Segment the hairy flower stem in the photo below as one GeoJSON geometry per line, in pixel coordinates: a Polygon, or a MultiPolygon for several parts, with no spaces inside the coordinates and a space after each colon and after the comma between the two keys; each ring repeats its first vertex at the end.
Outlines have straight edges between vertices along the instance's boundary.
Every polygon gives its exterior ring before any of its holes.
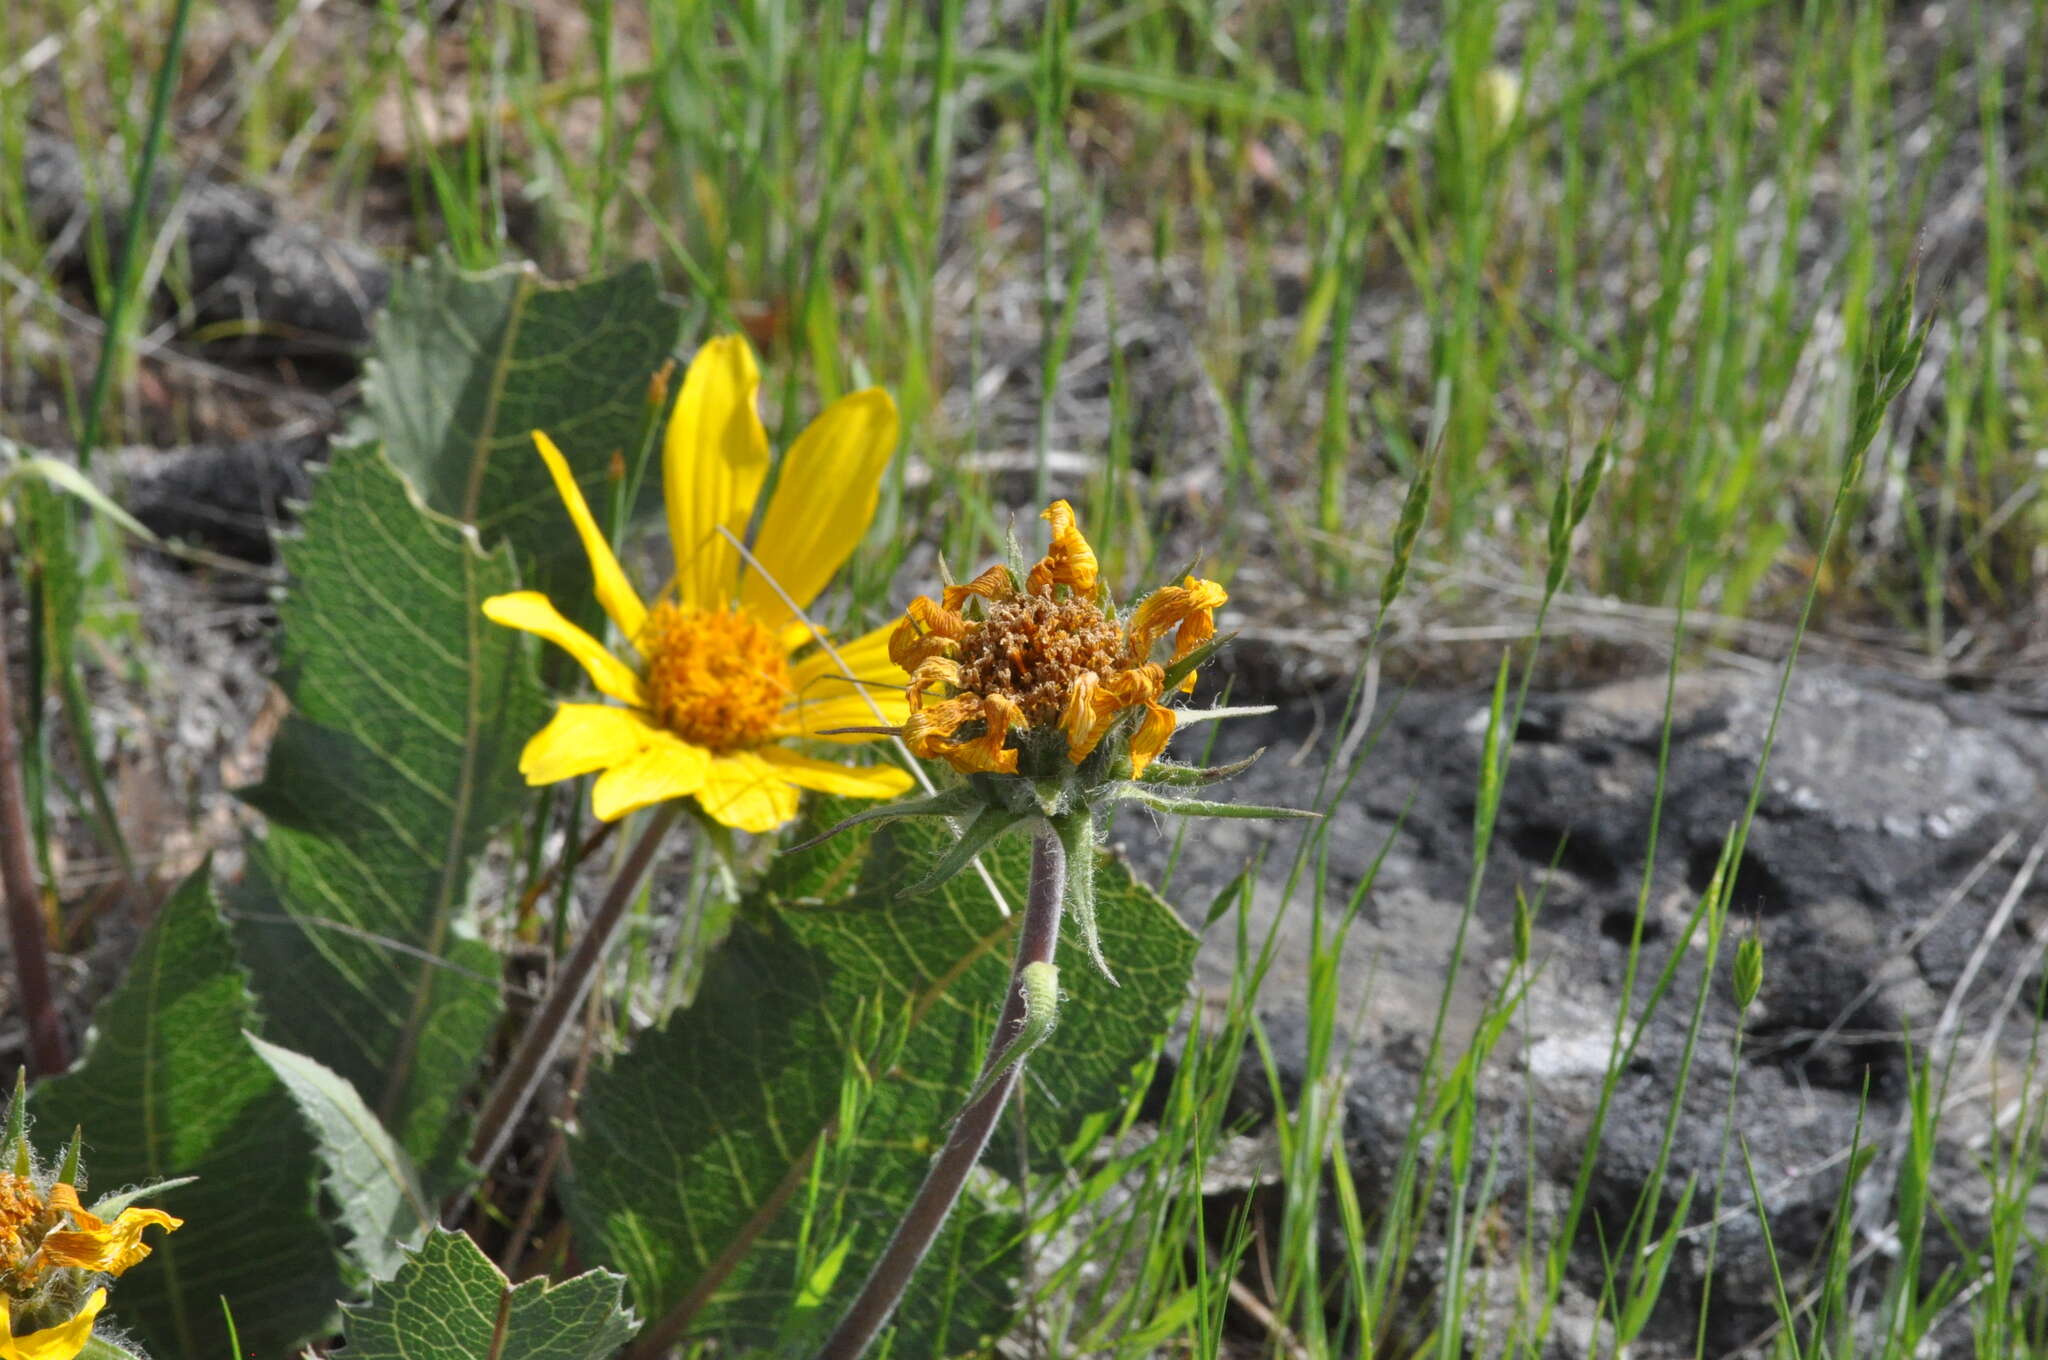
{"type": "Polygon", "coordinates": [[[557,974],[541,1009],[534,1015],[482,1107],[468,1156],[477,1167],[486,1170],[498,1158],[534,1093],[563,1036],[567,1020],[587,996],[598,967],[660,843],[681,815],[681,803],[672,801],[655,809],[572,954],[557,974]]]}
{"type": "Polygon", "coordinates": [[[1026,1024],[1027,1004],[1024,970],[1034,964],[1050,964],[1056,951],[1067,876],[1067,856],[1058,833],[1043,820],[1034,828],[1029,900],[1022,919],[1013,969],[1002,1009],[976,1089],[987,1088],[961,1112],[946,1143],[854,1303],[818,1354],[818,1360],[859,1360],[889,1318],[957,1200],[967,1176],[980,1157],[1025,1065],[1008,1051],[1026,1024]]]}
{"type": "Polygon", "coordinates": [[[0,648],[0,890],[4,890],[17,985],[30,1043],[30,1054],[38,1076],[54,1075],[69,1066],[69,1047],[51,987],[41,897],[35,878],[25,794],[21,778],[22,762],[21,740],[15,719],[4,646],[0,648]]]}

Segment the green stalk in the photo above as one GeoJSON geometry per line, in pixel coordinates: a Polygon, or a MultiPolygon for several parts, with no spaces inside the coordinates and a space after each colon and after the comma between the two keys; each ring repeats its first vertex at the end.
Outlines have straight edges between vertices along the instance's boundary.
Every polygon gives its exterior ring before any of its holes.
{"type": "Polygon", "coordinates": [[[86,471],[101,433],[102,414],[114,374],[118,368],[142,254],[143,225],[148,211],[155,166],[164,136],[192,0],[177,0],[159,68],[153,86],[150,120],[131,190],[117,283],[103,335],[99,359],[78,445],[78,467],[86,471]]]}
{"type": "Polygon", "coordinates": [[[1012,1048],[1027,1027],[1027,969],[1051,964],[1057,947],[1067,872],[1067,856],[1060,837],[1050,823],[1042,822],[1034,830],[1029,899],[1019,934],[1017,951],[1002,1011],[973,1097],[958,1117],[946,1143],[852,1307],[818,1353],[818,1360],[859,1360],[891,1317],[907,1286],[953,1208],[1024,1068],[1012,1048]]]}

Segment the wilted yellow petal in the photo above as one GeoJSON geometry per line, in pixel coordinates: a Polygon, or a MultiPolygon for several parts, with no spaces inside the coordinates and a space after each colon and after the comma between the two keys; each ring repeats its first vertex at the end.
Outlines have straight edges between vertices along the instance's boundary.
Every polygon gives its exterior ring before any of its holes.
{"type": "MultiPolygon", "coordinates": [[[[1221,587],[1215,583],[1189,577],[1185,583],[1196,595],[1199,605],[1182,621],[1177,632],[1173,660],[1179,662],[1214,637],[1216,631],[1213,610],[1228,599],[1221,587]]],[[[1197,673],[1191,669],[1178,686],[1180,691],[1191,693],[1195,687],[1197,673]]]]}
{"type": "Polygon", "coordinates": [[[1055,500],[1041,515],[1052,526],[1051,540],[1046,556],[1030,570],[1026,584],[1027,594],[1048,595],[1053,585],[1066,584],[1078,595],[1092,599],[1097,591],[1098,563],[1092,547],[1080,532],[1071,506],[1066,500],[1055,500]]]}
{"type": "MultiPolygon", "coordinates": [[[[1136,607],[1128,623],[1127,632],[1134,656],[1142,658],[1169,629],[1202,613],[1212,611],[1228,601],[1228,595],[1218,583],[1188,576],[1183,585],[1163,587],[1155,591],[1136,607]]],[[[1209,628],[1213,634],[1213,620],[1209,628]]]]}
{"type": "Polygon", "coordinates": [[[1016,594],[1013,580],[1007,566],[995,563],[967,583],[944,586],[942,593],[943,608],[948,611],[958,611],[970,595],[994,601],[1006,600],[1016,594]]]}
{"type": "Polygon", "coordinates": [[[160,1210],[130,1207],[122,1210],[111,1225],[80,1206],[74,1186],[60,1182],[52,1187],[49,1199],[52,1208],[66,1212],[76,1227],[53,1230],[44,1236],[39,1250],[47,1267],[74,1267],[85,1271],[118,1276],[151,1253],[152,1248],[141,1240],[144,1227],[157,1226],[174,1232],[184,1221],[160,1210]]]}
{"type": "Polygon", "coordinates": [[[20,1336],[12,1335],[9,1300],[5,1294],[0,1294],[0,1360],[72,1360],[81,1353],[90,1338],[95,1319],[105,1304],[107,1291],[99,1287],[86,1301],[82,1308],[70,1319],[56,1326],[20,1336]]]}
{"type": "Polygon", "coordinates": [[[754,753],[780,776],[798,787],[840,796],[877,799],[897,796],[907,791],[914,781],[906,771],[891,765],[850,766],[803,756],[782,748],[765,747],[754,753]]]}
{"type": "Polygon", "coordinates": [[[982,701],[979,695],[968,693],[910,713],[904,723],[903,738],[913,753],[923,759],[941,756],[947,748],[942,744],[942,739],[949,737],[961,726],[982,717],[982,701]]]}
{"type": "MultiPolygon", "coordinates": [[[[947,654],[955,642],[966,634],[966,623],[958,614],[925,596],[918,596],[909,603],[903,620],[894,627],[889,640],[889,658],[907,673],[928,657],[947,654]]],[[[960,588],[948,587],[949,592],[960,588]]]]}
{"type": "Polygon", "coordinates": [[[1145,715],[1131,739],[1130,749],[1133,779],[1139,776],[1163,750],[1174,729],[1176,721],[1174,711],[1148,700],[1145,715]]]}
{"type": "Polygon", "coordinates": [[[757,752],[736,752],[713,757],[697,797],[706,814],[723,824],[739,830],[756,833],[771,831],[796,817],[800,791],[757,752]]]}
{"type": "Polygon", "coordinates": [[[912,708],[920,707],[925,693],[936,686],[946,686],[946,692],[956,691],[960,686],[963,673],[958,662],[948,657],[933,656],[919,663],[906,690],[906,698],[912,708]]]}
{"type": "Polygon", "coordinates": [[[769,464],[769,446],[754,405],[761,375],[744,338],[733,334],[708,341],[692,360],[665,433],[663,453],[664,490],[680,598],[683,604],[709,609],[724,608],[732,599],[739,559],[736,551],[718,530],[721,525],[736,535],[743,535],[769,464]]]}
{"type": "Polygon", "coordinates": [[[592,515],[582,491],[558,448],[546,434],[537,430],[531,434],[584,547],[592,569],[595,596],[609,618],[629,641],[638,640],[646,614],[646,607],[626,577],[608,541],[592,515]]]}
{"type": "Polygon", "coordinates": [[[632,710],[601,704],[566,703],[559,705],[552,720],[529,740],[521,754],[519,770],[531,786],[545,785],[625,763],[634,758],[664,733],[632,710]]]}
{"type": "Polygon", "coordinates": [[[585,631],[562,616],[545,595],[534,591],[522,591],[491,597],[483,602],[482,612],[491,621],[538,635],[569,652],[584,668],[599,691],[639,708],[645,703],[639,676],[585,631]]]}
{"type": "Polygon", "coordinates": [[[1104,692],[1098,676],[1092,671],[1084,671],[1077,678],[1069,692],[1058,724],[1068,737],[1069,761],[1078,765],[1088,757],[1100,743],[1122,708],[1114,696],[1104,692]]]}
{"type": "Polygon", "coordinates": [[[898,439],[899,423],[894,401],[881,389],[869,389],[844,397],[825,409],[788,449],[752,550],[757,563],[745,566],[740,588],[741,604],[772,628],[793,617],[781,594],[786,593],[799,610],[808,607],[863,539],[878,503],[880,479],[898,439]]]}
{"type": "Polygon", "coordinates": [[[942,749],[940,754],[957,769],[965,773],[1016,773],[1019,752],[1004,745],[1009,730],[1026,726],[1021,709],[1012,699],[1000,694],[982,697],[982,721],[987,725],[984,734],[942,749]]]}

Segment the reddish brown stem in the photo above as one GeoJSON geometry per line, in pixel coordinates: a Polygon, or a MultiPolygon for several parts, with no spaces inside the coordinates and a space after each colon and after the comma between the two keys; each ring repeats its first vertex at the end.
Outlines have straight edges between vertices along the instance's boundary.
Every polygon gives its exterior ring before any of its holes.
{"type": "Polygon", "coordinates": [[[559,971],[539,1011],[532,1017],[514,1052],[483,1105],[469,1152],[470,1160],[485,1172],[500,1154],[541,1079],[562,1038],[568,1018],[585,999],[604,954],[662,839],[680,816],[680,805],[671,801],[654,811],[572,954],[559,971]]]}
{"type": "MultiPolygon", "coordinates": [[[[818,1354],[818,1360],[859,1360],[893,1313],[916,1270],[955,1205],[966,1178],[978,1160],[1026,1064],[1013,1060],[982,1096],[961,1112],[946,1143],[856,1300],[818,1354]]],[[[1007,1051],[1027,1021],[1022,971],[1032,963],[1051,963],[1056,950],[1067,868],[1065,850],[1054,826],[1042,822],[1034,832],[1030,891],[1004,1005],[984,1063],[984,1075],[1007,1058],[1007,1051]]]]}
{"type": "Polygon", "coordinates": [[[592,988],[585,1009],[585,1026],[575,1064],[559,1116],[550,1134],[543,1159],[499,1261],[502,1272],[516,1282],[524,1279],[519,1270],[526,1253],[527,1239],[546,1201],[565,1149],[565,1124],[573,1118],[589,1068],[599,1016],[600,992],[592,988]]]}
{"type": "Polygon", "coordinates": [[[69,1047],[50,981],[45,922],[33,862],[25,793],[21,779],[22,745],[16,722],[4,646],[0,646],[0,888],[4,888],[17,985],[29,1035],[31,1065],[38,1076],[58,1074],[69,1065],[69,1047]]]}

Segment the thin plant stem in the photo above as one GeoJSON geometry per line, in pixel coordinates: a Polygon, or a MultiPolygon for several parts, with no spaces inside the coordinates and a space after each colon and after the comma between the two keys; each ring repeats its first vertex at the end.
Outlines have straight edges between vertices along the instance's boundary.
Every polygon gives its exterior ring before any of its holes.
{"type": "Polygon", "coordinates": [[[600,997],[595,989],[591,989],[585,1005],[585,1027],[565,1096],[561,1113],[549,1136],[543,1159],[519,1215],[507,1237],[507,1244],[498,1262],[503,1273],[515,1281],[521,1279],[520,1266],[527,1254],[528,1238],[547,1199],[566,1147],[565,1124],[572,1119],[587,1077],[600,1017],[600,997]]]}
{"type": "Polygon", "coordinates": [[[1052,824],[1041,822],[1034,831],[1029,898],[1022,922],[1010,982],[977,1086],[988,1088],[961,1112],[947,1141],[856,1300],[818,1354],[818,1360],[860,1360],[893,1313],[914,1273],[955,1205],[966,1178],[979,1159],[1025,1065],[1007,1052],[1026,1022],[1025,968],[1034,963],[1050,964],[1056,951],[1065,889],[1066,853],[1052,824]]]}
{"type": "Polygon", "coordinates": [[[4,888],[18,991],[29,1033],[30,1055],[38,1075],[54,1075],[69,1066],[69,1047],[51,987],[41,896],[35,877],[25,795],[21,778],[22,744],[14,717],[11,687],[4,647],[0,647],[0,886],[4,888]]]}
{"type": "Polygon", "coordinates": [[[102,338],[102,346],[78,444],[79,469],[88,469],[102,430],[102,417],[125,338],[128,315],[133,305],[142,254],[142,235],[152,196],[155,167],[168,122],[171,102],[176,91],[184,39],[193,0],[177,0],[153,88],[149,123],[133,180],[117,280],[102,338]]]}
{"type": "Polygon", "coordinates": [[[470,1162],[487,1169],[502,1152],[559,1045],[569,1016],[583,1003],[596,974],[597,968],[660,844],[681,815],[681,804],[672,801],[657,808],[622,866],[572,954],[557,975],[539,1011],[534,1016],[483,1105],[469,1151],[470,1162]]]}

